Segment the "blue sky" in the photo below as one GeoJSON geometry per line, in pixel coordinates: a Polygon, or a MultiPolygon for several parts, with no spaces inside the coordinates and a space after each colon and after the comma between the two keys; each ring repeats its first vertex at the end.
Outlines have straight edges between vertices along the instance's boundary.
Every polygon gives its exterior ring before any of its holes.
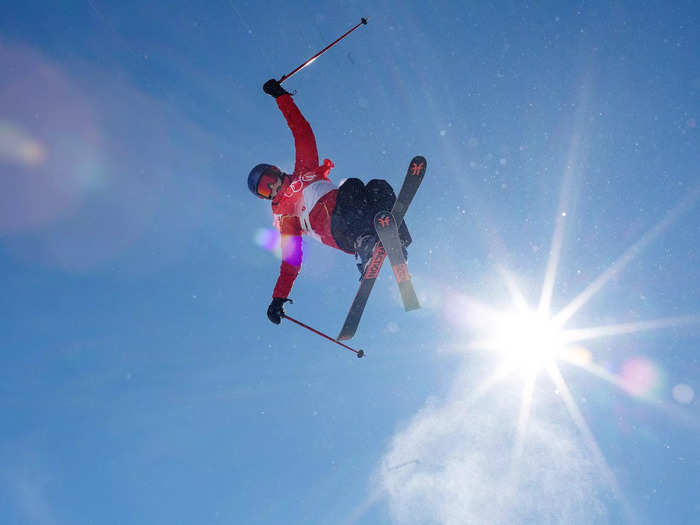
{"type": "MultiPolygon", "coordinates": [[[[206,2],[85,2],[9,2],[0,18],[0,387],[0,512],[11,524],[308,523],[693,523],[700,510],[700,416],[699,296],[700,264],[700,130],[699,8],[692,2],[465,3],[461,2],[206,2]],[[427,178],[405,218],[414,237],[408,263],[423,309],[405,314],[390,270],[383,270],[352,345],[368,352],[364,360],[288,322],[274,327],[265,316],[280,261],[256,240],[271,223],[270,207],[249,195],[244,179],[252,165],[267,161],[289,171],[294,160],[291,136],[273,101],[260,90],[265,79],[284,75],[364,17],[370,22],[284,84],[314,128],[320,155],[334,160],[333,178],[384,178],[397,187],[412,155],[428,158],[427,178]]],[[[309,240],[288,313],[319,329],[336,335],[358,284],[353,258],[309,240]]]]}

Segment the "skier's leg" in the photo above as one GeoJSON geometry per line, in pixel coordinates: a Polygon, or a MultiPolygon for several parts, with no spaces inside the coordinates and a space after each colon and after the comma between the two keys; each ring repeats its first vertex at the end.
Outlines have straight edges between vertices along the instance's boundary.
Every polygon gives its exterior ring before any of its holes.
{"type": "Polygon", "coordinates": [[[338,191],[336,199],[336,205],[331,218],[331,231],[338,246],[345,251],[354,253],[361,262],[357,265],[361,275],[371,259],[378,238],[373,223],[373,214],[369,213],[373,209],[369,204],[368,200],[370,196],[365,185],[358,179],[352,178],[345,181],[338,191]]]}
{"type": "MultiPolygon", "coordinates": [[[[369,216],[373,217],[377,212],[391,210],[396,199],[395,193],[390,185],[387,181],[379,179],[373,179],[367,183],[366,188],[368,196],[368,206],[370,210],[369,216]]],[[[404,220],[399,227],[399,236],[402,242],[404,248],[409,246],[413,242],[404,220]]]]}
{"type": "Polygon", "coordinates": [[[373,218],[378,211],[390,211],[396,198],[393,190],[387,181],[379,179],[372,179],[367,183],[366,188],[368,206],[371,212],[370,214],[373,218]]]}
{"type": "Polygon", "coordinates": [[[364,184],[360,179],[350,178],[343,183],[338,190],[335,207],[331,216],[331,231],[335,241],[341,249],[347,252],[355,252],[355,243],[358,236],[373,230],[371,224],[372,218],[367,216],[367,198],[364,184]]]}

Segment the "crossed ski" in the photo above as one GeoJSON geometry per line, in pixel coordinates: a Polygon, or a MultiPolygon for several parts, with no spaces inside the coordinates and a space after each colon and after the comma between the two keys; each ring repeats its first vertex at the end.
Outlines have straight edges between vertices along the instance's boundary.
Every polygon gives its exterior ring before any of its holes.
{"type": "Polygon", "coordinates": [[[372,257],[364,273],[358,290],[351,306],[337,340],[347,340],[354,336],[371,291],[384,261],[388,253],[401,294],[405,310],[412,310],[420,307],[406,267],[406,261],[402,253],[398,232],[398,227],[403,221],[403,217],[418,189],[425,174],[427,162],[423,156],[415,156],[410,163],[402,187],[390,212],[380,212],[375,217],[375,226],[381,242],[376,245],[372,257]]]}
{"type": "Polygon", "coordinates": [[[389,258],[400,292],[405,311],[408,311],[420,308],[419,302],[410,279],[398,232],[398,225],[395,218],[391,212],[384,211],[376,214],[374,221],[375,228],[379,236],[380,242],[389,258]]]}

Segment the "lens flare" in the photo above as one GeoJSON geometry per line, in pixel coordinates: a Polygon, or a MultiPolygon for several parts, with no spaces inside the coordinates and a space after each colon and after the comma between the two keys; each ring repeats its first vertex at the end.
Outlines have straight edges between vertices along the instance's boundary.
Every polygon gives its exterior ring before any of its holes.
{"type": "Polygon", "coordinates": [[[689,404],[693,401],[695,393],[693,389],[689,385],[680,383],[676,385],[672,390],[672,394],[674,399],[679,403],[684,404],[689,404]]]}
{"type": "Polygon", "coordinates": [[[104,140],[94,106],[84,92],[79,80],[35,52],[23,46],[0,46],[0,70],[13,72],[0,84],[0,234],[21,234],[42,232],[74,216],[89,197],[89,192],[100,185],[95,182],[105,179],[104,140]]]}
{"type": "Polygon", "coordinates": [[[567,348],[564,356],[567,361],[573,364],[577,365],[581,367],[585,367],[590,364],[591,364],[593,360],[591,351],[586,348],[579,346],[573,346],[567,348]]]}
{"type": "Polygon", "coordinates": [[[31,137],[27,132],[11,122],[5,121],[0,121],[0,162],[8,162],[17,164],[28,167],[35,167],[44,163],[46,159],[47,155],[45,147],[39,142],[31,137]]]}
{"type": "Polygon", "coordinates": [[[629,393],[637,397],[655,397],[655,393],[661,385],[663,381],[661,370],[653,362],[646,358],[642,357],[635,357],[626,361],[622,366],[620,375],[623,388],[629,393]]]}
{"type": "Polygon", "coordinates": [[[280,234],[276,229],[270,228],[260,228],[255,233],[254,240],[255,244],[269,252],[273,253],[276,257],[281,259],[280,234]]]}

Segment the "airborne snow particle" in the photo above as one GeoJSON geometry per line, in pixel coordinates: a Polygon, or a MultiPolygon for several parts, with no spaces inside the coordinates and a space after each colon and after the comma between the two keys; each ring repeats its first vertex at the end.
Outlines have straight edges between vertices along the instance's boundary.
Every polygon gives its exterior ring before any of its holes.
{"type": "Polygon", "coordinates": [[[397,323],[393,322],[389,322],[386,327],[385,331],[389,333],[395,333],[399,332],[399,327],[397,323]]]}

